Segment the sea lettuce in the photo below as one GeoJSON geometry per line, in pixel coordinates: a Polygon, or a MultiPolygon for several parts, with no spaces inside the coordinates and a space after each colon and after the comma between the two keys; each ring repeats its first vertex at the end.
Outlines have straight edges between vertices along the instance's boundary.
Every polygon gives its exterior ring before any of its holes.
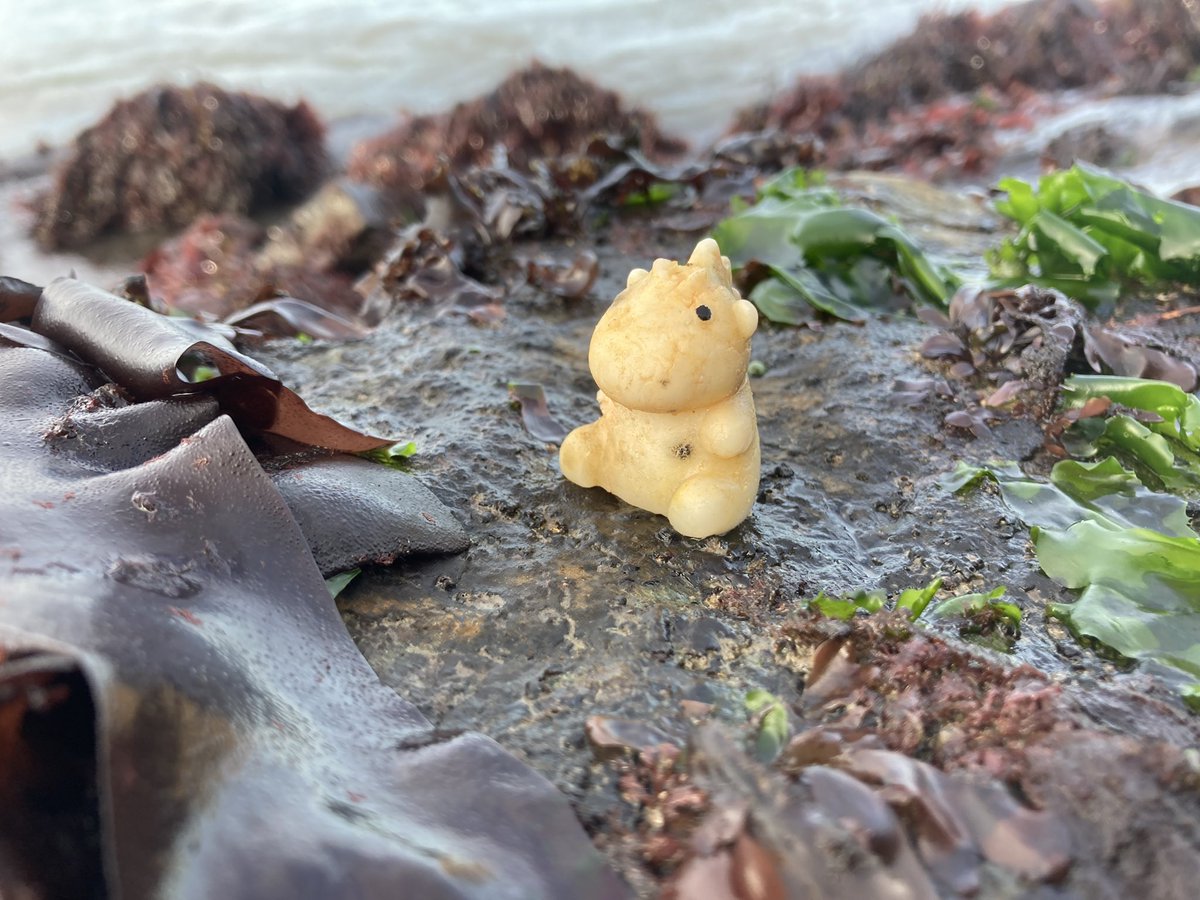
{"type": "Polygon", "coordinates": [[[1200,538],[1190,526],[1186,503],[1181,497],[1149,490],[1134,473],[1111,456],[1097,462],[1061,461],[1053,467],[1048,483],[1025,476],[1013,463],[979,467],[962,464],[942,482],[950,490],[963,491],[985,479],[996,482],[1006,503],[1030,528],[1039,564],[1047,575],[1078,594],[1076,601],[1050,604],[1049,613],[1063,621],[1077,637],[1094,640],[1129,659],[1147,662],[1165,671],[1190,703],[1200,702],[1200,538]]]}
{"type": "Polygon", "coordinates": [[[821,176],[796,168],[782,173],[762,188],[755,204],[735,206],[734,214],[717,225],[712,235],[737,269],[753,263],[765,267],[769,276],[757,283],[748,296],[770,321],[797,325],[809,320],[812,308],[854,323],[863,321],[866,309],[894,307],[898,295],[906,295],[920,302],[945,308],[961,279],[931,262],[911,238],[895,224],[869,210],[844,205],[835,192],[824,185],[821,176]]]}
{"type": "Polygon", "coordinates": [[[1017,236],[1005,240],[989,257],[991,272],[999,286],[1018,286],[1031,283],[1054,288],[1091,307],[1111,304],[1128,284],[1151,288],[1174,284],[1200,285],[1200,209],[1186,204],[1158,198],[1095,167],[1080,163],[1069,169],[1041,176],[1036,187],[1015,177],[1001,180],[997,188],[1005,194],[994,203],[997,210],[1021,226],[1017,236]]]}

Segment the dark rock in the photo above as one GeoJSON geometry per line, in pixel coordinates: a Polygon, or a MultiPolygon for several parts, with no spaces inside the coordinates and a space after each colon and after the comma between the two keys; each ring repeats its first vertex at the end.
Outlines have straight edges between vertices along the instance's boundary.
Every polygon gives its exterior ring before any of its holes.
{"type": "Polygon", "coordinates": [[[355,275],[369,268],[391,241],[393,226],[398,221],[417,218],[418,209],[399,207],[381,192],[367,184],[340,177],[326,184],[302,205],[293,211],[284,225],[270,231],[268,243],[260,257],[260,267],[267,262],[275,267],[305,268],[318,272],[342,272],[355,275]]]}
{"type": "Polygon", "coordinates": [[[1117,167],[1127,165],[1135,158],[1136,148],[1132,139],[1115,133],[1104,125],[1085,125],[1068,129],[1048,143],[1040,156],[1043,167],[1068,169],[1078,161],[1088,162],[1104,167],[1117,167]]]}
{"type": "MultiPolygon", "coordinates": [[[[343,349],[272,346],[272,361],[330,409],[351,415],[369,395],[382,422],[398,432],[421,421],[414,469],[463,515],[476,541],[455,563],[453,595],[438,585],[446,566],[430,562],[364,574],[342,606],[348,626],[385,681],[415,697],[442,728],[481,728],[515,748],[577,800],[597,843],[645,896],[657,896],[675,871],[683,878],[696,816],[669,815],[660,794],[683,801],[697,785],[682,758],[630,759],[663,734],[679,742],[693,727],[679,700],[702,699],[722,722],[742,722],[747,690],[770,690],[806,728],[829,718],[840,737],[791,757],[829,766],[847,742],[865,742],[956,775],[953,782],[1018,783],[1029,748],[1053,745],[1057,728],[1109,732],[1072,705],[1077,688],[1025,667],[999,664],[959,644],[913,636],[911,626],[891,619],[873,626],[873,638],[782,625],[810,596],[864,586],[915,587],[942,575],[978,590],[1007,583],[1055,600],[1066,596],[1035,567],[1023,528],[996,527],[1004,507],[987,491],[959,499],[937,488],[936,479],[972,448],[970,437],[941,432],[948,385],[935,378],[916,407],[892,402],[891,385],[930,379],[913,350],[938,327],[899,318],[812,333],[763,328],[755,338],[755,356],[770,361],[768,375],[753,382],[766,470],[774,502],[758,505],[747,523],[716,542],[692,542],[671,533],[662,519],[562,482],[552,448],[527,430],[507,391],[509,382],[543,385],[548,413],[567,426],[583,421],[594,405],[595,386],[587,374],[586,347],[594,323],[633,266],[686,253],[688,240],[615,218],[590,245],[598,257],[598,279],[589,296],[567,305],[528,285],[505,291],[505,317],[484,327],[425,303],[402,303],[354,350],[354,372],[343,349]],[[630,745],[617,762],[598,763],[583,738],[594,715],[618,721],[630,745]],[[831,638],[829,664],[819,679],[809,668],[819,647],[831,638]]],[[[791,822],[778,840],[754,823],[749,835],[790,874],[805,860],[839,871],[866,852],[852,829],[830,830],[831,816],[776,772],[772,789],[748,801],[763,820],[791,822]]],[[[1108,864],[1075,854],[1065,883],[1027,884],[994,861],[980,867],[980,897],[1051,895],[1135,862],[1137,845],[1108,849],[1108,864]]],[[[1061,679],[1080,671],[1108,679],[1094,651],[1063,662],[1029,595],[1030,612],[1012,654],[1061,679]]],[[[909,841],[905,816],[894,812],[905,840],[889,868],[854,868],[853,888],[933,882],[909,841]]],[[[1040,447],[1041,432],[1032,424],[1033,440],[997,426],[989,453],[1020,457],[1040,447]]],[[[878,788],[863,784],[878,801],[864,807],[866,847],[887,847],[878,788]]],[[[1189,800],[1173,787],[1171,814],[1143,819],[1151,830],[1181,828],[1189,800]]],[[[736,832],[712,854],[709,877],[731,877],[736,832]]],[[[574,241],[526,242],[519,251],[566,258],[574,241]]],[[[1170,727],[1146,726],[1146,737],[1182,743],[1180,716],[1171,711],[1170,727]]],[[[1062,862],[1047,843],[1035,874],[1054,881],[1062,862]]],[[[991,816],[997,795],[988,787],[970,801],[991,816]]],[[[1186,858],[1159,879],[1185,881],[1186,858]]],[[[959,231],[978,228],[979,214],[956,224],[959,231]]],[[[1092,827],[1069,816],[1071,830],[1092,827]]],[[[1146,709],[1156,723],[1167,713],[1146,709]]]]}

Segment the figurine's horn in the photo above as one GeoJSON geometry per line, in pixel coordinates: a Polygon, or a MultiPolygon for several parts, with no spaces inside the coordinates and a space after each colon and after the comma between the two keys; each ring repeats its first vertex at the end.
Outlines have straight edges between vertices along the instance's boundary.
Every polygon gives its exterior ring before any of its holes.
{"type": "Polygon", "coordinates": [[[688,265],[696,265],[708,268],[719,268],[721,264],[721,256],[719,246],[713,238],[705,238],[698,243],[688,261],[688,265]]]}
{"type": "Polygon", "coordinates": [[[716,241],[711,238],[705,238],[698,243],[688,261],[689,265],[700,266],[714,274],[721,283],[727,286],[731,286],[731,268],[728,258],[721,255],[720,249],[716,241]]]}

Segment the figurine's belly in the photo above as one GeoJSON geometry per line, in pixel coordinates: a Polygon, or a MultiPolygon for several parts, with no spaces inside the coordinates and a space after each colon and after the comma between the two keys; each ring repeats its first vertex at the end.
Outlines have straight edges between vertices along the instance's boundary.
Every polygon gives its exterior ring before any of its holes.
{"type": "Polygon", "coordinates": [[[627,409],[615,404],[605,414],[599,424],[607,431],[606,454],[608,464],[603,486],[628,503],[658,514],[666,514],[672,496],[685,479],[703,471],[717,459],[702,447],[700,440],[704,412],[650,413],[627,409]]]}

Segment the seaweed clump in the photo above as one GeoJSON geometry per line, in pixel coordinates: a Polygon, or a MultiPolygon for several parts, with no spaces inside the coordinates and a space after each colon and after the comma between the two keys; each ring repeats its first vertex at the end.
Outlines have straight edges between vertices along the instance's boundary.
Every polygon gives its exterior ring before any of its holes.
{"type": "Polygon", "coordinates": [[[500,149],[510,167],[527,172],[536,160],[553,159],[582,152],[596,136],[614,137],[657,160],[683,152],[685,144],[661,133],[652,114],[639,109],[627,110],[616,93],[606,90],[566,68],[555,68],[536,63],[509,76],[490,93],[455,106],[447,115],[409,117],[386,134],[358,145],[349,164],[350,177],[383,187],[421,192],[441,169],[443,160],[454,170],[489,163],[500,149]]]}
{"type": "Polygon", "coordinates": [[[972,11],[924,16],[910,35],[836,77],[806,76],[774,101],[741,111],[733,130],[777,129],[814,134],[826,142],[830,165],[841,168],[899,166],[929,174],[985,171],[997,152],[992,133],[1028,124],[1029,106],[1038,94],[1092,86],[1113,94],[1157,93],[1188,80],[1200,59],[1200,24],[1189,0],[1118,0],[1098,5],[1070,0],[1038,0],[1008,7],[989,16],[972,11]]]}
{"type": "Polygon", "coordinates": [[[806,681],[797,701],[765,695],[769,704],[754,711],[747,694],[748,733],[717,722],[693,723],[685,750],[676,724],[589,719],[588,737],[606,755],[621,747],[626,753],[612,760],[631,818],[614,827],[603,848],[612,856],[636,856],[666,897],[1028,896],[1130,889],[1143,883],[1154,896],[1184,896],[1196,866],[1184,847],[1196,809],[1195,775],[1184,749],[1195,739],[1192,725],[1157,699],[1131,691],[1071,692],[1029,666],[1006,667],[915,628],[904,614],[886,613],[835,620],[810,612],[793,618],[778,631],[776,656],[806,681]],[[1129,842],[1128,832],[1162,828],[1165,841],[1129,842]],[[766,756],[754,735],[772,727],[781,732],[766,756]],[[1129,808],[1125,798],[1152,790],[1158,802],[1129,808]]]}
{"type": "Polygon", "coordinates": [[[272,258],[268,231],[249,219],[234,215],[202,215],[183,233],[152,251],[139,265],[150,278],[154,301],[164,309],[196,316],[224,318],[264,300],[281,295],[297,298],[343,315],[354,316],[362,304],[349,275],[301,263],[279,262],[272,258]]]}
{"type": "Polygon", "coordinates": [[[292,107],[252,94],[226,91],[212,84],[201,83],[191,87],[158,86],[114,106],[101,122],[79,134],[69,155],[57,170],[50,190],[37,201],[34,236],[44,249],[77,248],[109,232],[145,233],[186,226],[203,213],[247,213],[303,198],[320,183],[329,168],[322,123],[305,102],[292,107]]]}

